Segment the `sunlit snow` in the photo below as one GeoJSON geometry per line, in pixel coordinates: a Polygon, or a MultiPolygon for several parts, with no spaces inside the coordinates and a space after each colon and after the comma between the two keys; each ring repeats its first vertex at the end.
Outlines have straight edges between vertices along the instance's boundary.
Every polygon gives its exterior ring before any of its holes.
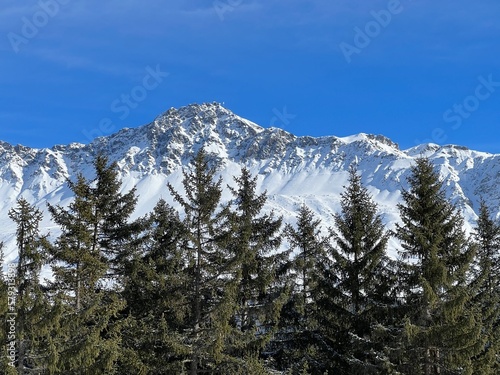
{"type": "MultiPolygon", "coordinates": [[[[430,157],[442,177],[448,198],[462,210],[469,229],[473,226],[480,196],[484,198],[493,212],[498,215],[500,204],[500,156],[454,146],[422,145],[400,151],[395,143],[384,137],[362,134],[345,137],[297,137],[280,129],[266,129],[235,115],[217,103],[172,109],[156,118],[153,123],[136,128],[124,129],[113,135],[96,139],[90,145],[74,144],[44,149],[33,149],[0,142],[0,240],[5,242],[5,257],[9,263],[17,258],[14,240],[15,227],[8,217],[8,210],[23,196],[46,213],[41,232],[55,236],[58,231],[51,221],[46,208],[46,203],[66,205],[71,201],[71,193],[66,185],[66,178],[74,179],[78,172],[92,178],[92,159],[99,153],[105,153],[111,161],[117,161],[125,192],[136,186],[139,199],[134,218],[150,212],[160,197],[175,205],[166,186],[169,181],[178,191],[182,191],[182,171],[201,146],[205,147],[225,184],[231,184],[243,165],[258,177],[258,190],[267,191],[269,196],[265,211],[273,210],[284,217],[284,222],[293,223],[298,206],[305,203],[320,217],[325,228],[333,225],[332,214],[338,210],[340,194],[347,182],[347,170],[354,162],[362,176],[362,180],[377,203],[385,221],[391,227],[398,219],[397,203],[401,200],[401,190],[407,187],[406,179],[414,159],[421,156],[430,157]]],[[[397,244],[390,241],[390,254],[395,257],[397,244]]],[[[226,188],[222,199],[229,199],[230,195],[226,188]]]]}

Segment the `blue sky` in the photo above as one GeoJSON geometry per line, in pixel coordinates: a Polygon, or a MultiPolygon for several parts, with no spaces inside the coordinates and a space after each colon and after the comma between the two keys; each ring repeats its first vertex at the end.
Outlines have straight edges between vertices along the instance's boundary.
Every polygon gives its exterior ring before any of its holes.
{"type": "Polygon", "coordinates": [[[35,147],[48,147],[73,141],[87,143],[92,137],[148,123],[165,110],[197,102],[221,102],[232,111],[265,127],[276,126],[298,135],[349,135],[361,132],[386,135],[405,149],[421,142],[464,145],[477,150],[500,153],[500,2],[496,0],[463,1],[389,0],[168,0],[105,0],[3,0],[0,9],[0,140],[35,147]]]}

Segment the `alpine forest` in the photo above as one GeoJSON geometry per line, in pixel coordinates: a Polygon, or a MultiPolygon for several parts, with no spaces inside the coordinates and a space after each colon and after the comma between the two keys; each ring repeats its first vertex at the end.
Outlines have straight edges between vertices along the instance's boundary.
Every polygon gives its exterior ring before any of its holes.
{"type": "Polygon", "coordinates": [[[376,375],[500,375],[500,226],[483,200],[474,229],[466,231],[460,211],[445,196],[443,184],[428,158],[416,159],[397,208],[400,220],[388,227],[353,162],[331,227],[325,227],[306,202],[296,205],[295,222],[286,224],[278,213],[264,209],[268,194],[258,190],[258,179],[243,167],[231,182],[218,178],[217,167],[203,147],[184,170],[181,190],[169,184],[152,212],[137,219],[134,214],[138,200],[135,188],[123,190],[116,165],[100,154],[94,158],[92,179],[80,174],[66,181],[72,195],[65,205],[47,205],[53,227],[42,231],[43,212],[21,197],[8,213],[16,228],[17,262],[2,261],[4,271],[0,279],[0,317],[4,325],[0,333],[0,375],[266,375],[376,375]],[[389,246],[397,246],[396,257],[387,255],[389,246]]]}

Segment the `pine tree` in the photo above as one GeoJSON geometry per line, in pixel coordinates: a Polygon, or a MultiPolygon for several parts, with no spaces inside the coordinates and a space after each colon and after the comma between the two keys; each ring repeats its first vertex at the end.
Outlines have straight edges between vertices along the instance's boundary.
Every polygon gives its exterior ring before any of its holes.
{"type": "Polygon", "coordinates": [[[229,338],[227,353],[228,357],[225,366],[235,373],[256,373],[263,370],[263,365],[258,360],[273,334],[276,327],[284,293],[276,279],[285,262],[282,254],[278,253],[278,249],[281,243],[280,232],[282,218],[275,218],[274,213],[263,214],[262,210],[267,199],[266,193],[256,194],[257,178],[252,177],[248,169],[242,168],[240,177],[235,177],[236,188],[229,187],[234,198],[230,205],[231,212],[227,215],[228,219],[229,237],[226,246],[229,250],[230,268],[236,288],[234,297],[236,301],[236,310],[231,322],[232,329],[229,338]]]}
{"type": "Polygon", "coordinates": [[[185,196],[180,195],[169,183],[169,188],[176,201],[180,203],[185,215],[184,224],[187,231],[186,241],[183,250],[187,254],[188,267],[187,271],[190,276],[190,281],[188,299],[191,307],[187,318],[189,322],[188,339],[191,350],[190,373],[194,375],[200,373],[214,371],[225,359],[224,350],[230,327],[230,320],[236,310],[236,284],[231,276],[231,261],[225,248],[228,230],[223,227],[225,211],[220,207],[221,192],[221,179],[215,180],[216,169],[209,166],[206,153],[202,148],[196,155],[192,163],[190,171],[184,173],[183,183],[185,196]]]}
{"type": "Polygon", "coordinates": [[[329,370],[347,374],[381,374],[390,372],[389,354],[385,352],[384,332],[389,330],[391,324],[390,317],[390,308],[393,304],[394,278],[386,252],[389,235],[384,226],[376,205],[367,190],[362,184],[355,167],[351,167],[349,173],[349,182],[341,196],[341,211],[334,216],[335,226],[331,230],[332,244],[329,248],[329,256],[322,264],[326,265],[321,273],[323,277],[322,284],[324,298],[321,302],[321,311],[332,309],[323,315],[322,324],[325,328],[325,335],[334,343],[332,348],[338,354],[329,370]]]}
{"type": "Polygon", "coordinates": [[[289,300],[283,308],[281,315],[280,328],[275,344],[278,350],[274,355],[278,367],[281,371],[290,368],[293,373],[297,373],[305,368],[309,368],[313,374],[323,374],[326,359],[324,353],[318,352],[318,323],[317,319],[318,281],[318,274],[319,264],[325,257],[327,240],[321,233],[320,220],[316,219],[312,211],[307,206],[302,205],[298,212],[296,228],[290,225],[285,227],[285,235],[290,245],[290,250],[295,253],[289,264],[289,279],[291,290],[289,300]]]}
{"type": "Polygon", "coordinates": [[[120,267],[128,257],[132,235],[127,221],[135,205],[134,190],[123,197],[119,192],[120,186],[114,164],[108,166],[106,157],[98,156],[94,163],[96,175],[94,181],[88,181],[80,174],[76,182],[67,182],[75,196],[68,208],[49,206],[54,222],[60,226],[62,232],[52,249],[52,267],[54,278],[52,285],[54,303],[64,309],[61,319],[57,345],[59,356],[56,368],[58,372],[69,374],[79,374],[114,373],[121,354],[121,329],[125,322],[119,318],[125,304],[119,293],[120,287],[115,276],[121,274],[120,267]]]}
{"type": "Polygon", "coordinates": [[[187,262],[186,255],[183,251],[187,232],[177,212],[163,200],[160,200],[152,212],[144,221],[145,231],[140,251],[128,265],[123,294],[127,302],[127,311],[131,318],[129,327],[125,330],[123,341],[126,355],[122,362],[122,373],[133,374],[140,374],[145,372],[149,374],[182,373],[185,361],[189,359],[189,349],[183,333],[188,327],[189,304],[187,298],[189,292],[186,288],[190,281],[187,272],[187,262]]]}
{"type": "Polygon", "coordinates": [[[42,267],[46,262],[46,252],[48,241],[39,234],[39,226],[42,219],[41,211],[28,203],[25,199],[21,198],[17,201],[17,206],[9,211],[9,217],[17,224],[16,239],[18,254],[18,259],[16,273],[16,300],[15,304],[16,314],[16,329],[15,333],[17,352],[17,372],[22,373],[41,374],[45,372],[54,355],[47,346],[50,334],[51,321],[49,302],[40,281],[40,274],[42,267]]]}
{"type": "Polygon", "coordinates": [[[478,339],[480,326],[475,312],[467,309],[471,293],[467,280],[474,251],[463,229],[463,220],[456,208],[447,201],[438,176],[429,160],[421,157],[412,168],[409,179],[410,189],[402,192],[403,202],[399,207],[402,224],[397,225],[395,233],[402,245],[401,256],[403,261],[400,278],[405,299],[406,317],[401,364],[401,372],[408,374],[472,374],[472,367],[470,358],[477,354],[480,344],[478,339]]]}
{"type": "Polygon", "coordinates": [[[477,252],[474,263],[474,276],[472,285],[475,289],[475,296],[469,309],[477,309],[481,317],[481,335],[482,351],[472,359],[474,369],[473,373],[479,373],[487,375],[499,374],[500,370],[500,225],[492,219],[490,211],[483,200],[481,200],[478,220],[475,229],[475,238],[477,245],[477,252]]]}

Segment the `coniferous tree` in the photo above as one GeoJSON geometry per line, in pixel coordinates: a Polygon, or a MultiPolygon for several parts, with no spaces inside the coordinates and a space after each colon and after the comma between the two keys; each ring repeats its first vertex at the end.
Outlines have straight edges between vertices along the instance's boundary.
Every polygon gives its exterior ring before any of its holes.
{"type": "Polygon", "coordinates": [[[349,173],[349,182],[341,196],[341,211],[334,216],[335,226],[331,230],[332,244],[329,248],[329,256],[322,264],[326,265],[321,273],[323,276],[321,284],[324,297],[321,301],[322,323],[326,336],[334,343],[332,348],[336,353],[329,370],[341,374],[377,374],[390,373],[392,368],[386,348],[388,332],[391,328],[391,307],[394,303],[394,276],[386,252],[389,235],[384,226],[376,205],[369,194],[355,168],[351,167],[349,173]]]}
{"type": "Polygon", "coordinates": [[[214,372],[225,360],[225,346],[230,330],[230,319],[235,314],[237,286],[232,276],[231,261],[226,248],[228,231],[225,222],[226,211],[220,208],[221,191],[221,179],[215,181],[216,169],[209,166],[206,153],[202,148],[196,155],[192,163],[192,169],[184,174],[183,184],[185,196],[180,195],[169,183],[169,188],[176,201],[181,205],[185,216],[184,222],[187,232],[186,240],[183,250],[186,254],[188,263],[187,271],[190,276],[190,283],[187,297],[191,307],[188,318],[190,328],[187,332],[191,353],[189,373],[194,374],[214,372]]]}
{"type": "Polygon", "coordinates": [[[141,229],[138,222],[129,220],[135,209],[137,202],[136,189],[134,188],[124,194],[120,192],[121,186],[116,163],[109,164],[107,157],[99,155],[94,162],[95,177],[91,184],[91,192],[95,201],[94,205],[93,232],[95,237],[93,241],[97,244],[102,255],[107,259],[108,271],[107,277],[114,281],[119,281],[124,268],[133,251],[129,245],[141,229]]]}
{"type": "Polygon", "coordinates": [[[444,375],[449,374],[472,374],[471,358],[476,355],[480,346],[479,336],[480,324],[474,310],[467,309],[472,294],[467,281],[474,252],[463,229],[463,219],[454,206],[447,201],[438,176],[429,160],[421,157],[412,168],[409,179],[410,189],[402,192],[403,202],[399,207],[402,224],[397,225],[395,233],[402,246],[401,254],[402,258],[400,281],[405,300],[406,315],[402,345],[401,371],[406,374],[444,375]]]}
{"type": "Polygon", "coordinates": [[[479,214],[475,229],[475,238],[477,245],[477,252],[474,263],[474,276],[472,285],[475,291],[475,297],[472,302],[470,308],[478,311],[481,317],[481,337],[482,351],[472,359],[474,373],[489,375],[498,374],[500,370],[500,225],[492,219],[490,211],[483,200],[481,200],[479,214]]]}
{"type": "Polygon", "coordinates": [[[121,364],[123,373],[131,374],[138,373],[158,374],[172,373],[179,374],[184,372],[184,362],[190,359],[190,352],[184,332],[188,327],[189,306],[187,285],[191,282],[187,270],[187,259],[184,251],[187,232],[177,212],[163,200],[160,200],[152,212],[144,221],[145,231],[141,250],[128,265],[123,294],[127,302],[127,311],[131,318],[130,323],[124,334],[125,357],[121,364]]]}
{"type": "Polygon", "coordinates": [[[9,211],[9,217],[17,224],[16,239],[18,254],[18,259],[16,273],[16,300],[15,304],[16,314],[16,329],[15,333],[17,353],[17,371],[21,374],[27,373],[36,374],[43,374],[54,360],[55,353],[51,352],[51,348],[48,342],[50,335],[52,312],[47,297],[43,290],[40,279],[40,274],[42,267],[46,262],[47,239],[39,234],[39,226],[42,219],[41,211],[28,203],[25,199],[21,198],[17,201],[17,206],[9,211]]]}
{"type": "Polygon", "coordinates": [[[95,202],[91,190],[90,184],[82,175],[78,175],[76,182],[68,181],[68,185],[74,196],[74,200],[67,208],[49,205],[49,210],[55,223],[60,227],[62,232],[51,249],[52,261],[52,270],[54,274],[53,288],[62,296],[66,296],[65,301],[67,305],[71,305],[77,311],[81,311],[82,305],[93,301],[92,297],[107,269],[106,260],[99,251],[95,230],[94,210],[95,202]],[[90,297],[85,295],[92,290],[90,297]]]}
{"type": "Polygon", "coordinates": [[[327,245],[327,240],[321,233],[320,220],[316,219],[312,211],[307,206],[302,205],[298,212],[296,228],[290,225],[285,227],[285,235],[290,245],[290,249],[294,254],[289,264],[290,297],[283,309],[281,315],[280,328],[275,345],[278,349],[274,355],[275,359],[280,370],[290,369],[291,373],[298,373],[306,368],[314,374],[322,374],[326,368],[327,357],[319,351],[317,306],[318,294],[318,275],[319,263],[325,259],[325,253],[327,245]]]}
{"type": "Polygon", "coordinates": [[[130,248],[128,244],[132,235],[127,221],[135,205],[134,190],[123,197],[119,192],[120,186],[114,164],[108,166],[106,157],[98,156],[94,164],[96,175],[94,181],[88,181],[80,174],[76,182],[67,182],[75,196],[68,208],[49,206],[54,222],[60,226],[62,232],[52,249],[52,268],[54,276],[52,287],[54,301],[62,304],[64,310],[58,335],[58,344],[59,358],[56,371],[67,374],[77,374],[114,373],[121,354],[121,328],[124,323],[119,317],[125,306],[124,302],[119,293],[120,287],[115,276],[121,272],[119,266],[127,259],[130,248]]]}
{"type": "Polygon", "coordinates": [[[275,218],[273,213],[269,214],[262,214],[262,210],[267,198],[266,193],[256,194],[257,178],[252,177],[248,169],[242,168],[240,177],[235,177],[236,188],[229,187],[234,197],[231,203],[232,211],[227,215],[229,223],[229,238],[226,245],[229,251],[233,281],[236,285],[236,310],[231,322],[232,328],[228,343],[226,367],[234,373],[254,373],[263,372],[263,364],[258,362],[262,352],[271,339],[277,324],[280,309],[283,302],[284,293],[278,281],[278,276],[285,262],[284,255],[277,252],[281,242],[279,231],[281,227],[282,218],[275,218]]]}

